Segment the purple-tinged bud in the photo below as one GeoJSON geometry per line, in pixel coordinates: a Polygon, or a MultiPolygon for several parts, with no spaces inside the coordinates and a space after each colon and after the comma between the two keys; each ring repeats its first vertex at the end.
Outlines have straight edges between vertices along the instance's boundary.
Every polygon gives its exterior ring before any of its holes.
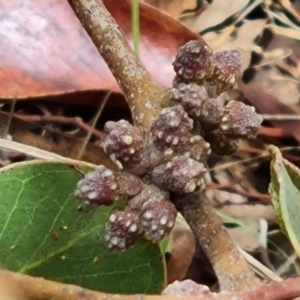
{"type": "Polygon", "coordinates": [[[168,200],[169,198],[169,194],[165,191],[160,190],[159,188],[154,185],[147,185],[142,191],[128,202],[128,206],[135,210],[140,211],[145,202],[152,200],[150,201],[163,200],[161,199],[168,200]]]}
{"type": "Polygon", "coordinates": [[[207,124],[210,125],[215,125],[219,124],[220,120],[220,118],[222,115],[224,111],[224,108],[220,105],[216,99],[209,99],[203,103],[201,112],[201,116],[199,119],[200,122],[205,125],[207,124]]]}
{"type": "Polygon", "coordinates": [[[221,93],[225,91],[233,88],[237,80],[241,74],[241,69],[242,65],[241,60],[241,55],[239,51],[234,50],[232,51],[221,51],[214,54],[213,57],[214,70],[213,75],[206,79],[205,85],[210,98],[214,98],[221,94],[221,93]]]}
{"type": "Polygon", "coordinates": [[[163,150],[169,148],[176,148],[187,140],[188,134],[191,130],[193,126],[193,120],[189,118],[187,114],[184,110],[181,105],[176,105],[176,106],[165,108],[162,110],[157,120],[155,120],[151,126],[151,132],[153,136],[155,146],[160,150],[163,150]]]}
{"type": "MultiPolygon", "coordinates": [[[[204,285],[197,284],[197,283],[189,279],[188,279],[181,282],[176,281],[172,284],[168,285],[162,293],[162,295],[174,297],[191,297],[191,296],[195,297],[199,297],[204,296],[203,298],[210,293],[210,291],[208,287],[204,285]]],[[[212,295],[211,298],[215,298],[212,295]]],[[[234,297],[231,298],[234,299],[234,297]]]]}
{"type": "Polygon", "coordinates": [[[105,231],[105,235],[104,237],[106,242],[109,249],[113,251],[119,251],[117,252],[123,251],[133,245],[141,235],[142,233],[139,227],[138,213],[130,208],[126,208],[125,210],[116,210],[111,213],[106,223],[105,231]]]}
{"type": "Polygon", "coordinates": [[[213,53],[211,49],[205,42],[203,39],[191,41],[180,47],[173,63],[174,69],[178,76],[185,79],[193,81],[198,79],[202,79],[208,76],[209,78],[212,74],[214,69],[213,60],[213,53]]]}
{"type": "Polygon", "coordinates": [[[174,226],[176,218],[177,212],[173,204],[162,197],[158,197],[157,198],[158,194],[152,197],[147,201],[143,205],[139,215],[140,228],[145,232],[145,236],[152,241],[156,243],[160,242],[163,238],[169,234],[174,226]]]}
{"type": "Polygon", "coordinates": [[[203,163],[198,162],[193,159],[183,156],[175,156],[172,160],[167,163],[158,166],[154,168],[151,175],[151,179],[153,183],[157,185],[161,189],[173,192],[182,194],[194,192],[195,190],[202,189],[204,185],[203,175],[205,174],[207,170],[203,163]]]}
{"type": "Polygon", "coordinates": [[[186,157],[191,158],[198,162],[206,163],[208,155],[211,153],[210,144],[204,140],[201,136],[197,135],[194,135],[189,138],[184,147],[180,149],[180,154],[186,157]]]}
{"type": "Polygon", "coordinates": [[[115,122],[110,121],[105,124],[104,131],[105,132],[104,139],[104,148],[107,154],[111,155],[114,158],[124,164],[140,162],[142,160],[143,156],[142,150],[143,146],[143,141],[142,136],[138,128],[134,127],[128,122],[124,120],[119,120],[121,121],[115,122]]]}
{"type": "Polygon", "coordinates": [[[182,83],[175,87],[171,90],[171,96],[174,103],[179,104],[181,105],[190,117],[199,117],[201,114],[201,107],[204,101],[208,100],[208,95],[206,91],[205,87],[198,85],[197,84],[192,82],[188,84],[182,83]]]}
{"type": "Polygon", "coordinates": [[[263,118],[255,112],[255,107],[246,105],[244,103],[236,101],[230,101],[225,107],[219,126],[220,129],[224,134],[233,138],[255,138],[258,131],[263,120],[263,118]]]}
{"type": "Polygon", "coordinates": [[[238,77],[240,76],[241,72],[242,63],[241,60],[241,56],[240,52],[236,50],[231,50],[233,51],[223,51],[217,52],[213,55],[214,71],[213,77],[220,82],[221,82],[227,85],[228,86],[224,89],[228,89],[230,88],[235,84],[238,77]]]}
{"type": "Polygon", "coordinates": [[[131,197],[137,194],[142,190],[143,186],[141,180],[137,177],[129,173],[123,172],[114,172],[102,165],[97,167],[94,171],[86,175],[83,179],[78,182],[76,191],[75,192],[75,196],[80,199],[99,205],[111,205],[114,201],[123,196],[127,197],[131,197]]]}
{"type": "Polygon", "coordinates": [[[234,139],[230,137],[225,135],[220,129],[217,129],[209,133],[206,138],[209,141],[212,152],[220,156],[223,156],[230,155],[236,152],[238,145],[239,140],[238,139],[234,139]]]}

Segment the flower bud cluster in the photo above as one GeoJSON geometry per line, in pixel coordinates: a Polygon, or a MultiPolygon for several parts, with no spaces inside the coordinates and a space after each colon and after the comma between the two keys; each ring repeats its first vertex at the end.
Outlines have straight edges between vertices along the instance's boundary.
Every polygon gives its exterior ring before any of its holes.
{"type": "Polygon", "coordinates": [[[162,109],[159,116],[151,125],[149,135],[145,140],[139,130],[124,119],[117,122],[106,122],[104,130],[103,147],[112,160],[116,162],[121,170],[115,172],[103,166],[98,167],[79,181],[75,194],[77,198],[98,205],[111,205],[121,197],[127,201],[125,207],[112,211],[106,223],[104,238],[109,249],[116,251],[122,251],[133,245],[141,235],[155,243],[160,242],[172,229],[175,223],[177,212],[173,204],[168,200],[168,192],[180,194],[192,193],[205,187],[204,176],[207,171],[206,165],[209,154],[213,152],[219,155],[228,155],[236,151],[239,139],[246,138],[255,138],[262,121],[261,116],[257,115],[254,108],[237,101],[230,101],[224,105],[222,93],[234,86],[241,72],[241,58],[238,51],[222,51],[214,53],[203,40],[199,40],[191,41],[180,48],[173,64],[176,75],[173,82],[173,87],[170,91],[172,106],[162,109]]]}

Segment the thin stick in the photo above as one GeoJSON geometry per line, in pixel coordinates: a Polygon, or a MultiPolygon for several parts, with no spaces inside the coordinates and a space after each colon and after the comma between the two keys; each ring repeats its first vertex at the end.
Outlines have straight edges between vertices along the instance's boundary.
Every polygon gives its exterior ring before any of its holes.
{"type": "Polygon", "coordinates": [[[7,139],[8,137],[9,131],[13,116],[14,110],[15,110],[15,106],[17,101],[17,97],[15,96],[12,102],[12,105],[9,113],[9,117],[6,130],[5,129],[4,138],[7,139]]]}
{"type": "MultiPolygon", "coordinates": [[[[19,274],[4,270],[0,270],[0,281],[1,285],[0,290],[0,297],[5,286],[6,296],[10,291],[12,296],[16,297],[13,299],[34,300],[178,300],[178,297],[174,296],[146,295],[114,295],[85,289],[78,286],[50,281],[42,278],[35,278],[27,275],[19,274]]],[[[235,299],[242,300],[251,300],[255,299],[264,300],[284,300],[296,298],[300,296],[300,277],[296,278],[291,278],[278,282],[274,282],[260,287],[256,289],[232,293],[227,292],[222,294],[208,293],[193,297],[189,296],[180,297],[180,300],[231,300],[235,299]]]]}
{"type": "Polygon", "coordinates": [[[300,116],[298,115],[286,115],[276,114],[278,115],[270,114],[263,114],[262,116],[264,120],[273,121],[300,121],[300,116]]]}
{"type": "Polygon", "coordinates": [[[92,135],[97,138],[101,140],[103,135],[102,132],[83,122],[81,118],[75,117],[74,118],[62,116],[54,116],[48,115],[50,116],[29,115],[21,115],[15,114],[14,117],[21,119],[28,122],[37,123],[52,123],[70,125],[76,125],[88,133],[91,132],[92,135]]]}
{"type": "MultiPolygon", "coordinates": [[[[110,90],[106,95],[102,102],[100,107],[99,108],[96,114],[92,123],[91,128],[93,128],[94,129],[98,120],[101,115],[104,108],[112,92],[110,90]]],[[[87,135],[78,155],[77,159],[79,159],[79,161],[82,157],[86,147],[94,131],[90,130],[87,135]]]]}

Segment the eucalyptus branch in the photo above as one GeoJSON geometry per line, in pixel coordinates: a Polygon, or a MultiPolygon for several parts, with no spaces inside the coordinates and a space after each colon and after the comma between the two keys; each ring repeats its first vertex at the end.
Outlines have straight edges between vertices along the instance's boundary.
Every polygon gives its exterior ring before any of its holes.
{"type": "Polygon", "coordinates": [[[75,0],[71,2],[79,19],[91,38],[101,55],[108,65],[119,85],[122,89],[127,100],[130,108],[135,125],[141,129],[145,133],[149,131],[150,126],[153,121],[159,114],[163,100],[167,95],[167,89],[161,86],[154,81],[149,73],[144,67],[136,54],[132,49],[119,28],[115,21],[105,7],[101,0],[75,0]]]}
{"type": "MultiPolygon", "coordinates": [[[[149,130],[153,121],[157,121],[152,130],[157,142],[164,142],[162,126],[171,126],[166,131],[173,130],[172,121],[175,125],[178,119],[183,124],[187,133],[190,129],[192,123],[180,105],[165,110],[160,120],[157,119],[163,107],[171,103],[169,91],[154,81],[131,48],[121,32],[118,26],[101,1],[97,0],[72,0],[72,5],[79,19],[112,72],[123,91],[127,99],[135,124],[143,133],[145,140],[151,140],[149,130]]],[[[152,181],[163,190],[170,190],[178,192],[176,188],[183,189],[178,184],[183,184],[191,193],[187,195],[173,197],[178,210],[182,213],[211,262],[218,277],[221,289],[236,291],[261,285],[259,281],[244,260],[221,223],[215,215],[212,207],[208,200],[195,191],[196,184],[200,185],[202,173],[206,171],[203,164],[177,155],[169,164],[156,167],[152,173],[152,181]],[[174,168],[181,166],[191,166],[193,164],[196,183],[189,184],[189,180],[185,182],[181,178],[171,182],[167,172],[172,173],[174,168]]],[[[232,58],[233,66],[229,71],[222,72],[213,79],[218,85],[213,86],[212,81],[201,82],[207,89],[211,96],[232,86],[232,82],[236,77],[236,73],[230,74],[231,70],[236,70],[239,66],[238,62],[239,58],[237,53],[233,51],[232,53],[220,53],[215,56],[217,62],[227,63],[228,56],[232,58]]],[[[239,103],[230,102],[227,108],[220,108],[215,100],[206,102],[202,99],[206,110],[203,116],[207,121],[211,115],[218,115],[224,122],[233,121],[235,116],[231,115],[231,108],[239,111],[239,115],[251,119],[255,114],[254,110],[239,103]],[[224,118],[223,113],[229,114],[224,118]]],[[[187,46],[190,57],[207,57],[207,61],[202,62],[201,78],[212,75],[212,52],[204,41],[200,40],[187,46]]],[[[220,139],[224,139],[225,151],[236,150],[237,139],[228,140],[221,130],[213,131],[211,143],[215,148],[220,146],[220,139]]],[[[190,62],[189,69],[185,71],[183,64],[186,60],[182,49],[178,60],[174,66],[179,74],[190,76],[199,71],[190,62]]],[[[183,85],[183,89],[188,88],[194,88],[196,92],[206,96],[205,88],[192,85],[183,85]]],[[[129,143],[141,141],[128,125],[123,124],[131,134],[129,143]],[[132,138],[134,134],[136,138],[132,138]]],[[[180,131],[172,137],[176,142],[187,139],[187,134],[180,131]]],[[[253,120],[253,132],[245,132],[253,136],[262,121],[258,118],[253,120]]],[[[118,142],[116,149],[121,152],[122,140],[117,136],[110,136],[118,142]]],[[[202,139],[198,137],[190,140],[192,144],[195,142],[202,147],[202,139]]],[[[231,124],[223,123],[223,128],[231,134],[231,124]]],[[[199,107],[195,107],[193,113],[199,116],[198,111],[199,107]]],[[[186,102],[187,106],[194,105],[194,102],[186,102]]],[[[175,81],[185,79],[177,77],[175,81]]],[[[107,128],[108,132],[115,130],[107,128]]],[[[179,99],[181,94],[179,89],[179,99]]],[[[134,152],[138,152],[138,147],[134,152]]]]}

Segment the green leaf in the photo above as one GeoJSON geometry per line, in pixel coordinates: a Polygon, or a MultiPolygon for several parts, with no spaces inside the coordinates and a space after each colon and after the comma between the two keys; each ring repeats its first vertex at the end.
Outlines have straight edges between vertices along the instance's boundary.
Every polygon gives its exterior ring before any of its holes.
{"type": "Polygon", "coordinates": [[[269,146],[269,152],[272,158],[271,165],[271,181],[269,186],[269,190],[278,221],[283,231],[289,238],[297,254],[300,255],[300,170],[295,166],[283,158],[279,149],[274,146],[269,146]]]}
{"type": "MultiPolygon", "coordinates": [[[[27,162],[0,169],[0,254],[1,264],[8,269],[67,283],[77,284],[87,288],[113,293],[160,293],[165,286],[165,270],[164,259],[159,246],[153,244],[142,238],[130,249],[121,253],[112,253],[107,250],[104,240],[104,226],[110,212],[115,207],[92,207],[83,205],[83,202],[75,199],[73,193],[77,183],[83,176],[82,172],[86,173],[92,170],[92,166],[73,162],[27,162]]],[[[117,201],[117,205],[121,205],[122,201],[117,201]]]]}

